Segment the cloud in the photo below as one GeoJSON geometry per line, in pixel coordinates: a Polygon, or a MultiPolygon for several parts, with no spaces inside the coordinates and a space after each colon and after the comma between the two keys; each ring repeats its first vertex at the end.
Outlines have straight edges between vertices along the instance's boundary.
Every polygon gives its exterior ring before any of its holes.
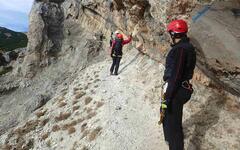
{"type": "Polygon", "coordinates": [[[13,30],[18,31],[26,32],[28,29],[28,15],[30,11],[33,1],[34,0],[3,0],[5,1],[0,1],[0,26],[2,26],[13,30]]]}
{"type": "Polygon", "coordinates": [[[0,9],[5,10],[11,10],[19,12],[28,13],[29,13],[30,10],[33,2],[33,0],[1,0],[0,3],[1,8],[0,9]]]}
{"type": "Polygon", "coordinates": [[[0,10],[0,26],[1,26],[17,31],[23,31],[23,32],[27,31],[28,27],[28,17],[26,13],[24,13],[13,11],[6,11],[0,10]]]}

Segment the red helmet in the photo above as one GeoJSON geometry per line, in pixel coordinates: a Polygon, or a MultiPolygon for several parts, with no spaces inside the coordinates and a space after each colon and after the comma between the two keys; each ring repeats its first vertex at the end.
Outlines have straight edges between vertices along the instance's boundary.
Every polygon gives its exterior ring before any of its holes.
{"type": "Polygon", "coordinates": [[[123,35],[119,33],[120,34],[117,34],[118,39],[123,39],[123,35]]]}
{"type": "Polygon", "coordinates": [[[181,20],[175,20],[171,22],[170,22],[168,26],[167,25],[167,30],[168,32],[181,33],[187,33],[188,31],[188,26],[186,22],[187,21],[181,20]]]}

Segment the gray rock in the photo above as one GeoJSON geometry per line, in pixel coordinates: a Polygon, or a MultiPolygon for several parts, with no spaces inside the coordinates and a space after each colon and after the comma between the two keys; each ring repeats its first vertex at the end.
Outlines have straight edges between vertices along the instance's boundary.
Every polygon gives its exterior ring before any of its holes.
{"type": "Polygon", "coordinates": [[[26,112],[30,112],[30,113],[40,108],[46,104],[51,98],[49,95],[48,95],[41,94],[37,95],[33,98],[32,103],[25,104],[28,105],[25,109],[26,112]]]}
{"type": "MultiPolygon", "coordinates": [[[[233,94],[240,96],[240,80],[238,76],[240,75],[240,55],[239,51],[240,43],[240,39],[235,34],[240,33],[239,24],[240,24],[240,20],[235,18],[235,16],[231,14],[227,8],[233,8],[237,4],[233,1],[231,2],[218,2],[211,6],[210,10],[209,10],[195,22],[192,23],[192,27],[190,33],[193,44],[195,45],[198,51],[198,63],[199,68],[213,80],[223,86],[225,89],[233,94]]],[[[197,12],[201,11],[204,8],[197,8],[193,14],[197,16],[197,12]]]]}

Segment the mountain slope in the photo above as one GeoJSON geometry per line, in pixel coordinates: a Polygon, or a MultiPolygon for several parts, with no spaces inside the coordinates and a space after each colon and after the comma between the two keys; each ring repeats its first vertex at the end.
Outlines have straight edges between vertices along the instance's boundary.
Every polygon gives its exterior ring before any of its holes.
{"type": "Polygon", "coordinates": [[[28,40],[26,35],[23,33],[19,32],[15,32],[6,28],[0,27],[0,50],[5,51],[9,51],[19,48],[26,47],[27,45],[28,40]]]}
{"type": "Polygon", "coordinates": [[[157,105],[152,105],[160,99],[155,97],[154,93],[150,92],[155,86],[160,86],[160,79],[148,80],[152,74],[159,75],[163,67],[143,56],[134,48],[124,59],[121,65],[119,76],[110,76],[109,73],[110,60],[103,61],[92,65],[80,72],[74,81],[70,84],[69,88],[58,89],[56,96],[52,99],[43,107],[35,112],[36,116],[34,115],[30,117],[28,122],[24,127],[21,125],[15,129],[8,135],[5,148],[23,147],[37,149],[80,149],[85,147],[96,150],[129,149],[156,149],[159,147],[165,148],[163,137],[159,135],[162,132],[157,124],[158,118],[158,110],[157,105]],[[22,142],[12,143],[14,138],[18,139],[22,142]],[[33,143],[32,147],[28,147],[29,141],[33,143]],[[134,73],[132,70],[135,68],[134,73]]]}

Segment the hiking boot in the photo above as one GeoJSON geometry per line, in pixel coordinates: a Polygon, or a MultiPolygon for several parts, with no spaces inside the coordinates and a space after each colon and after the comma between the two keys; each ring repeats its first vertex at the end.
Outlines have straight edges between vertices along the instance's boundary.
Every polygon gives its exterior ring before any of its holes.
{"type": "Polygon", "coordinates": [[[110,75],[113,75],[113,72],[110,72],[110,75]]]}
{"type": "Polygon", "coordinates": [[[119,73],[115,73],[113,74],[117,76],[118,74],[119,73]]]}

